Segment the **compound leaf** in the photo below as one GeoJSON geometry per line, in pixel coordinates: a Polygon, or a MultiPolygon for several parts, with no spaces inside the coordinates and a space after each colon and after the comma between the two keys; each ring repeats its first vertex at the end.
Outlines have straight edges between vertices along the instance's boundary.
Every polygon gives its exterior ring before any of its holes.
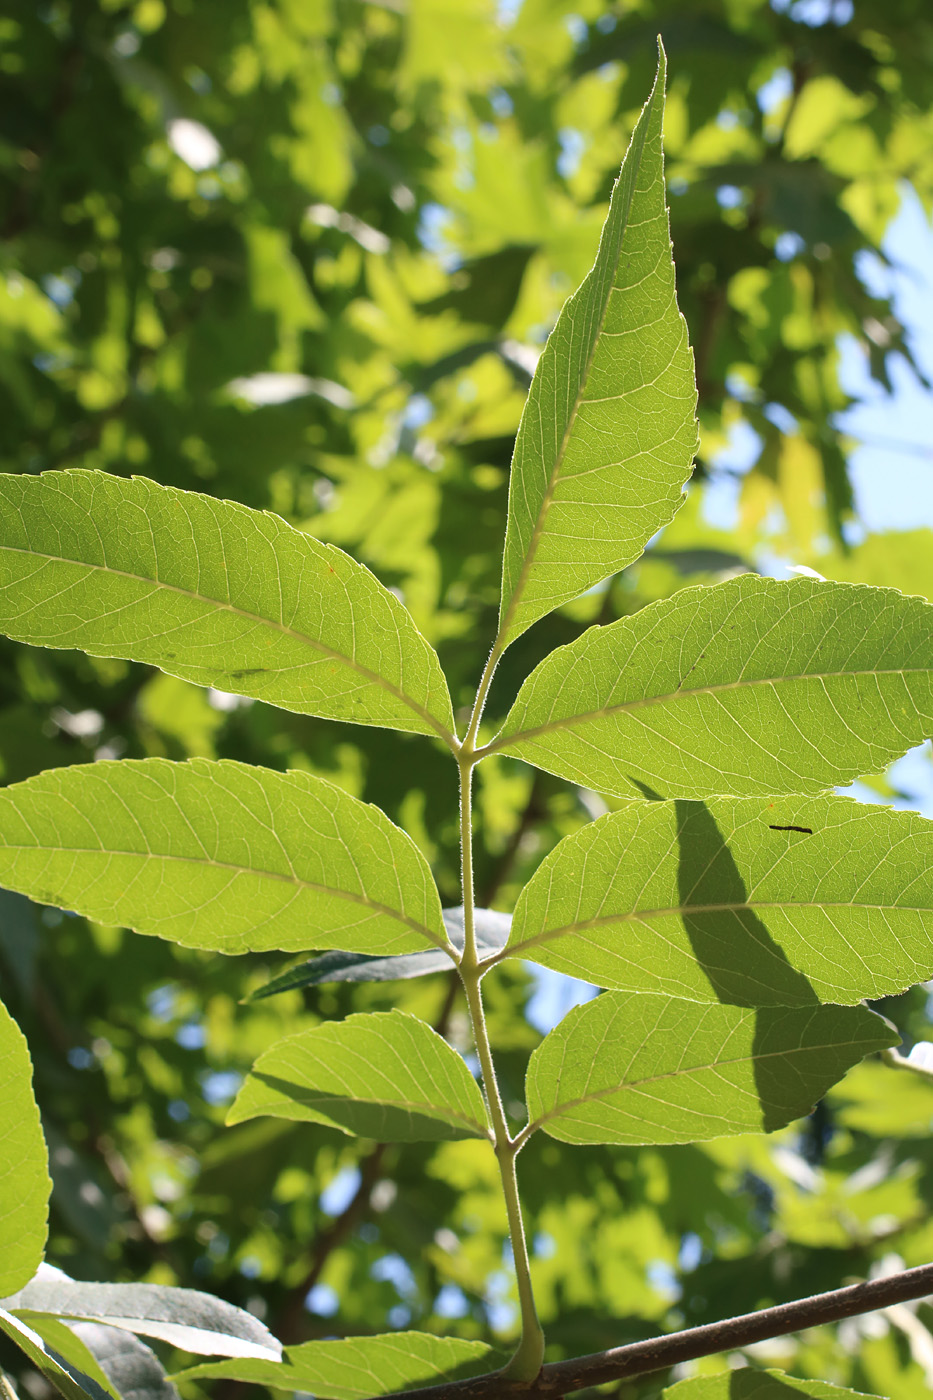
{"type": "Polygon", "coordinates": [[[586,787],[621,796],[645,795],[646,788],[664,797],[702,797],[713,791],[741,796],[787,792],[817,792],[878,770],[925,738],[933,726],[933,609],[923,601],[886,590],[800,578],[786,582],[746,575],[718,585],[688,589],[608,626],[593,628],[546,658],[525,681],[498,737],[486,748],[519,757],[586,787]]]}
{"type": "Polygon", "coordinates": [[[531,1055],[526,1081],[530,1133],[540,1128],[552,1137],[574,1144],[667,1144],[696,1142],[727,1135],[774,1130],[811,1111],[824,1092],[867,1054],[900,1042],[889,1023],[862,1007],[823,1006],[751,1010],[727,1005],[708,1005],[660,995],[607,992],[570,1012],[531,1055]]]}
{"type": "Polygon", "coordinates": [[[487,1344],[414,1332],[398,1332],[385,1335],[310,1342],[286,1349],[284,1363],[241,1361],[199,1365],[182,1372],[176,1379],[229,1379],[285,1391],[309,1391],[322,1400],[364,1400],[411,1387],[433,1384],[475,1374],[492,1352],[487,1344]]]}
{"type": "Polygon", "coordinates": [[[322,1123],[352,1134],[384,1141],[435,1141],[490,1136],[481,1092],[461,1057],[429,1026],[414,1017],[396,1010],[386,1013],[361,1013],[340,1022],[328,1022],[275,1044],[258,1059],[229,1112],[229,1124],[264,1115],[322,1123]]]}
{"type": "Polygon", "coordinates": [[[136,478],[127,480],[91,470],[0,477],[0,631],[24,642],[146,662],[189,681],[256,698],[296,712],[447,737],[454,727],[450,699],[439,661],[402,604],[366,568],[335,547],[321,543],[272,514],[136,478]]]}
{"type": "Polygon", "coordinates": [[[40,901],[72,909],[104,923],[124,925],[187,945],[233,954],[258,949],[304,950],[315,946],[384,954],[447,946],[440,901],[426,861],[412,841],[379,810],[304,772],[278,773],[230,761],[145,759],[110,761],[49,771],[0,792],[0,882],[40,901]]]}
{"type": "Polygon", "coordinates": [[[841,795],[812,798],[712,798],[705,802],[632,802],[559,842],[519,896],[505,956],[519,956],[605,987],[751,1006],[844,1003],[894,994],[933,976],[933,824],[914,814],[861,804],[841,795]]]}
{"type": "Polygon", "coordinates": [[[47,1235],[48,1205],[51,1187],[48,1169],[48,1154],[40,1123],[39,1111],[32,1091],[32,1065],[26,1040],[16,1023],[0,1002],[0,1184],[0,1296],[15,1292],[32,1278],[41,1263],[47,1235]]]}
{"type": "Polygon", "coordinates": [[[594,268],[563,308],[538,364],[518,432],[512,464],[499,631],[500,646],[508,644],[545,614],[636,559],[652,535],[672,518],[681,501],[696,446],[694,375],[685,322],[678,311],[664,188],[662,136],[666,63],[662,48],[655,87],[637,123],[615,187],[594,268]]]}

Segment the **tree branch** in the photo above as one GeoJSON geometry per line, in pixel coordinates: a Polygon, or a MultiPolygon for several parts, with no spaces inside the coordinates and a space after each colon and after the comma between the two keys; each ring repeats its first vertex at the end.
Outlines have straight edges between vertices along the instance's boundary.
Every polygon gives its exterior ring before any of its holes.
{"type": "MultiPolygon", "coordinates": [[[[552,1400],[582,1389],[666,1369],[674,1365],[820,1325],[871,1312],[933,1293],[933,1263],[877,1280],[859,1283],[746,1315],[564,1361],[544,1365],[535,1381],[523,1384],[502,1379],[501,1372],[405,1392],[405,1400],[517,1400],[552,1400]]],[[[400,1392],[383,1400],[401,1400],[400,1392]]]]}

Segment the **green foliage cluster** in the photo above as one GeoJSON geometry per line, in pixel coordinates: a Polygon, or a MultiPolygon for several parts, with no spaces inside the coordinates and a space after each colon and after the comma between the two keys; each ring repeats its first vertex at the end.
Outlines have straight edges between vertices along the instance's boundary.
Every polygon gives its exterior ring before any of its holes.
{"type": "MultiPolygon", "coordinates": [[[[6,636],[0,744],[0,925],[0,1080],[4,1117],[17,1124],[0,1157],[1,1363],[15,1376],[23,1353],[68,1400],[176,1394],[141,1333],[167,1349],[229,1359],[186,1369],[181,1386],[256,1384],[358,1399],[510,1364],[519,1381],[556,1358],[727,1316],[930,1256],[933,1089],[889,1048],[930,1035],[922,983],[932,975],[930,826],[912,814],[862,806],[826,790],[880,772],[933,729],[933,638],[930,597],[929,534],[853,539],[838,372],[840,336],[856,335],[883,385],[890,351],[911,352],[888,303],[863,288],[857,258],[880,243],[906,180],[933,205],[931,23],[920,5],[778,5],[531,1],[497,17],[483,0],[412,0],[412,5],[74,0],[15,9],[0,25],[5,82],[0,352],[3,368],[0,627],[6,636]],[[723,445],[741,421],[760,435],[732,533],[708,525],[703,500],[723,445]],[[541,1037],[531,964],[604,988],[541,1037]],[[679,305],[675,299],[661,155],[664,71],[645,109],[660,29],[673,60],[664,131],[679,305]],[[75,1279],[34,1272],[45,1245],[46,1160],[20,1023],[29,1040],[54,1186],[47,1253],[75,1279]],[[776,552],[838,581],[775,582],[756,572],[776,552]],[[679,514],[695,446],[695,352],[700,464],[679,514]],[[269,956],[321,951],[293,968],[269,956]]],[[[814,1377],[902,1397],[924,1394],[931,1363],[927,1316],[899,1306],[878,1327],[854,1322],[747,1353],[759,1370],[680,1381],[671,1398],[839,1396],[814,1377]]]]}

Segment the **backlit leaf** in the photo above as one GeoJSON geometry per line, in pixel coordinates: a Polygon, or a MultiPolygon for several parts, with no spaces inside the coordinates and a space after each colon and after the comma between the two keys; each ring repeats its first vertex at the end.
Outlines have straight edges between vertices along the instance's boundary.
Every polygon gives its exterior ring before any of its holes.
{"type": "Polygon", "coordinates": [[[809,798],[712,798],[705,802],[631,802],[564,839],[543,862],[518,899],[507,952],[606,987],[751,1006],[844,1003],[893,994],[933,975],[933,824],[913,813],[856,803],[845,796],[809,798]]]}
{"type": "Polygon", "coordinates": [[[278,773],[230,761],[146,759],[99,763],[47,772],[0,792],[0,882],[42,902],[70,908],[104,923],[123,925],[184,944],[234,954],[253,949],[332,947],[391,954],[447,944],[439,898],[426,861],[412,841],[377,809],[304,772],[278,773]]]}
{"type": "Polygon", "coordinates": [[[712,791],[742,796],[781,792],[817,792],[879,770],[928,735],[933,727],[933,610],[925,602],[890,591],[800,578],[786,583],[746,574],[720,585],[688,589],[608,626],[592,629],[546,658],[525,681],[500,733],[487,750],[512,754],[592,789],[623,796],[703,797],[712,791]]]}
{"type": "Polygon", "coordinates": [[[460,1056],[424,1022],[398,1011],[356,1015],[339,1022],[327,1022],[275,1044],[258,1059],[227,1116],[229,1124],[264,1115],[328,1124],[347,1133],[385,1141],[436,1141],[489,1136],[486,1114],[480,1090],[460,1056]]]}
{"type": "Polygon", "coordinates": [[[41,1336],[17,1317],[0,1308],[0,1330],[7,1335],[28,1358],[53,1389],[58,1391],[66,1400],[112,1400],[112,1395],[93,1378],[74,1367],[45,1343],[41,1336]]]}
{"type": "Polygon", "coordinates": [[[125,479],[82,470],[0,478],[0,630],[18,640],[48,647],[76,647],[96,655],[145,661],[183,679],[260,699],[295,712],[444,736],[454,728],[450,700],[438,659],[400,602],[363,566],[333,546],[322,544],[274,515],[137,478],[125,479]]]}
{"type": "Polygon", "coordinates": [[[131,1333],[92,1322],[64,1322],[46,1314],[30,1315],[30,1324],[57,1356],[73,1368],[92,1378],[119,1400],[177,1400],[177,1392],[167,1379],[164,1369],[152,1350],[131,1333]]]}
{"type": "Polygon", "coordinates": [[[200,1365],[182,1372],[176,1379],[228,1379],[289,1391],[310,1391],[321,1400],[363,1400],[416,1386],[424,1386],[475,1374],[492,1352],[485,1343],[412,1332],[397,1332],[392,1334],[312,1342],[286,1349],[284,1363],[237,1361],[200,1365]]]}
{"type": "Polygon", "coordinates": [[[32,1065],[25,1037],[4,1006],[0,1004],[0,1169],[0,1296],[14,1292],[33,1277],[42,1259],[47,1235],[48,1204],[51,1186],[48,1170],[48,1156],[32,1087],[32,1065]]]}
{"type": "Polygon", "coordinates": [[[662,49],[655,86],[637,124],[615,187],[595,264],[580,288],[565,304],[538,364],[520,425],[512,463],[500,617],[500,640],[508,644],[546,613],[635,560],[653,534],[674,516],[696,447],[694,368],[685,324],[677,308],[663,173],[662,134],[666,62],[662,49]]]}
{"type": "Polygon", "coordinates": [[[669,1400],[795,1400],[798,1396],[808,1397],[812,1400],[863,1400],[863,1393],[819,1381],[802,1379],[788,1375],[777,1369],[759,1371],[749,1366],[712,1375],[690,1378],[663,1389],[662,1395],[669,1400]]]}
{"type": "Polygon", "coordinates": [[[696,1142],[727,1135],[774,1130],[811,1111],[826,1090],[866,1055],[900,1041],[887,1022],[862,1007],[825,1006],[752,1010],[726,1005],[708,1005],[659,995],[608,992],[571,1011],[531,1056],[526,1083],[530,1131],[542,1128],[549,1135],[567,1143],[664,1144],[696,1142]]]}

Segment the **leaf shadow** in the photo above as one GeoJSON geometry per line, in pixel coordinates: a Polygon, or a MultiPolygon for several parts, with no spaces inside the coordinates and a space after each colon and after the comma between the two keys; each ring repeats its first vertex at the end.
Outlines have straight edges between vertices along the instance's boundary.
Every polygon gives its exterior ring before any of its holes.
{"type": "Polygon", "coordinates": [[[762,920],[748,904],[748,892],[732,853],[706,803],[680,800],[675,803],[678,835],[678,897],[684,926],[694,954],[720,1004],[756,1009],[755,1031],[752,1048],[755,1085],[761,1107],[763,1130],[770,1131],[786,1122],[786,1113],[781,1109],[783,1069],[769,1047],[781,1042],[780,1025],[788,1008],[817,1007],[821,1003],[808,978],[793,966],[762,920]]]}

